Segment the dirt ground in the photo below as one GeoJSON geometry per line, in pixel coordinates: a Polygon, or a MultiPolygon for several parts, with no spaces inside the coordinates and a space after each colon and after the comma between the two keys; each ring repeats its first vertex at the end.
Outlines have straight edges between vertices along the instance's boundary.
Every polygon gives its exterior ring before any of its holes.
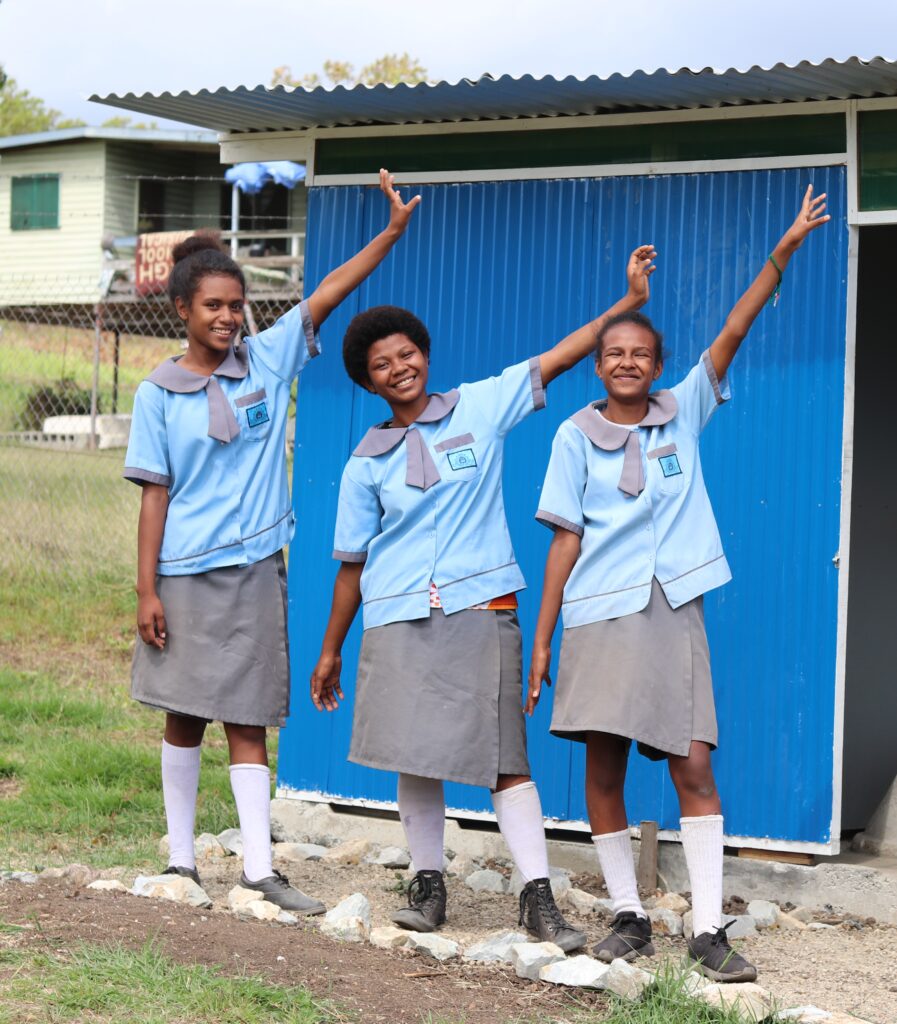
{"type": "MultiPolygon", "coordinates": [[[[13,883],[0,887],[0,917],[8,922],[40,925],[25,941],[103,940],[112,936],[136,947],[155,935],[169,952],[198,962],[258,973],[278,983],[306,985],[316,994],[358,1011],[363,1021],[417,1024],[428,1015],[473,1024],[523,1019],[546,1021],[572,1020],[585,1008],[600,1010],[605,1004],[602,994],[566,991],[517,979],[511,968],[457,963],[438,964],[403,951],[385,952],[366,945],[337,943],[321,935],[313,922],[294,928],[235,920],[227,914],[227,893],[240,877],[238,858],[207,860],[199,866],[205,888],[215,905],[210,912],[119,894],[72,888],[69,883],[44,881],[31,888],[13,883]]],[[[897,1022],[897,976],[894,946],[897,929],[819,912],[819,922],[839,922],[832,930],[768,931],[738,944],[761,972],[758,981],[772,992],[782,1007],[810,1004],[853,1014],[876,1024],[897,1022]]],[[[400,889],[407,873],[366,865],[348,867],[320,862],[278,863],[296,885],[332,905],[353,892],[363,892],[372,904],[374,926],[389,923],[389,913],[405,901],[400,889]]],[[[460,880],[449,878],[449,922],[439,933],[466,946],[492,932],[517,929],[517,901],[512,896],[472,892],[460,880]]],[[[608,919],[593,914],[581,919],[565,908],[568,918],[587,932],[591,943],[601,938],[608,919]]],[[[680,961],[685,949],[684,939],[657,939],[658,953],[680,961]]],[[[601,896],[606,895],[594,876],[578,875],[573,884],[601,896]]],[[[135,872],[103,872],[104,878],[117,875],[130,884],[135,872]]],[[[728,911],[744,910],[730,901],[728,911]]]]}

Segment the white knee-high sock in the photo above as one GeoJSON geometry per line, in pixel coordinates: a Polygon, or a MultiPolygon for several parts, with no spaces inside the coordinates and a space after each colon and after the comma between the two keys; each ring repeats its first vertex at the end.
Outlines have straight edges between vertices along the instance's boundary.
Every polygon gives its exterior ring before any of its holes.
{"type": "Polygon", "coordinates": [[[631,912],[643,918],[647,917],[639,896],[629,833],[628,828],[617,832],[592,836],[605,882],[610,898],[613,902],[613,912],[615,916],[625,912],[631,912]]]}
{"type": "Polygon", "coordinates": [[[415,871],[431,870],[442,871],[444,866],[444,841],[445,807],[442,781],[404,773],[398,775],[397,799],[400,818],[404,829],[415,871]]]}
{"type": "Polygon", "coordinates": [[[243,871],[247,879],[256,882],[273,875],[270,827],[270,771],[267,766],[258,764],[232,764],[230,768],[230,780],[238,812],[243,848],[243,871]]]}
{"type": "Polygon", "coordinates": [[[723,815],[709,815],[705,816],[680,818],[682,844],[689,874],[692,892],[693,934],[697,936],[706,932],[712,932],[722,925],[723,826],[723,815]]]}
{"type": "Polygon", "coordinates": [[[492,800],[499,828],[509,848],[515,863],[525,882],[548,877],[549,873],[544,823],[539,795],[535,783],[528,781],[505,790],[492,792],[492,800]]]}
{"type": "Polygon", "coordinates": [[[194,836],[195,812],[200,770],[200,747],[181,747],[172,745],[163,739],[161,753],[161,767],[163,794],[170,846],[169,865],[195,869],[194,836]]]}

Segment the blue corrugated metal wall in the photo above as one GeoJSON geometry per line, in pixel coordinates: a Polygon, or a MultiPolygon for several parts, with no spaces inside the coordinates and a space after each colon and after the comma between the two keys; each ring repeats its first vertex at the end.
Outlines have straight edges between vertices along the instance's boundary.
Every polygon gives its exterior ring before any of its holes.
{"type": "MultiPolygon", "coordinates": [[[[384,301],[408,306],[427,322],[433,338],[431,391],[489,375],[544,348],[615,301],[623,289],[625,260],[632,246],[653,240],[661,255],[648,311],[665,334],[669,355],[662,380],[672,384],[692,366],[796,210],[807,180],[829,193],[833,223],[810,238],[787,270],[780,307],[763,311],[731,374],[734,398],[709,427],[703,443],[704,469],[735,580],[706,599],[721,738],[715,761],[730,834],[808,841],[828,841],[831,821],[837,571],[831,561],[838,548],[847,253],[844,168],[816,169],[451,185],[422,187],[423,201],[409,232],[383,267],[324,325],[324,356],[309,368],[301,385],[293,495],[300,523],[290,558],[290,624],[293,659],[293,711],[280,743],[279,782],[290,787],[379,800],[394,800],[395,776],[347,763],[353,681],[360,634],[357,623],[343,652],[346,705],[333,715],[317,714],[307,698],[308,679],[323,635],[336,565],[329,559],[339,479],[344,462],[367,426],[385,416],[385,405],[349,384],[339,354],[342,332],[355,311],[384,301]]],[[[550,387],[547,409],[518,427],[507,444],[505,491],[511,531],[530,589],[520,596],[525,653],[535,625],[542,565],[551,534],[532,520],[555,427],[600,392],[590,365],[583,364],[550,387]]],[[[386,205],[376,190],[342,187],[311,190],[306,278],[310,287],[382,226],[386,205]]],[[[529,725],[530,751],[546,814],[569,820],[585,817],[582,748],[549,736],[550,694],[529,725]]],[[[627,790],[631,820],[656,819],[666,828],[678,828],[678,805],[664,768],[633,755],[627,790]]],[[[490,809],[486,791],[450,785],[447,797],[452,807],[490,809]]]]}

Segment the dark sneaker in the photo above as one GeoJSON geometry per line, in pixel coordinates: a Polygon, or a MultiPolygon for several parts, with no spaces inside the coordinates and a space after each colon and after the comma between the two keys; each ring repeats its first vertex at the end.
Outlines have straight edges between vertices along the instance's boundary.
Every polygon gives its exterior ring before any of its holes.
{"type": "Polygon", "coordinates": [[[317,915],[325,912],[326,908],[324,904],[291,886],[286,876],[275,870],[273,875],[257,881],[247,880],[245,873],[241,874],[240,886],[260,893],[266,901],[271,902],[284,910],[305,915],[317,915]]]}
{"type": "Polygon", "coordinates": [[[609,963],[618,958],[629,962],[640,956],[654,956],[655,950],[652,941],[652,928],[650,920],[633,912],[624,912],[617,915],[611,923],[611,934],[593,948],[594,955],[602,962],[609,963]]]}
{"type": "Polygon", "coordinates": [[[195,868],[188,868],[180,866],[169,866],[161,873],[166,874],[174,874],[192,879],[197,885],[202,886],[198,872],[195,868]]]}
{"type": "Polygon", "coordinates": [[[716,929],[715,933],[703,933],[688,940],[689,956],[698,972],[717,982],[751,982],[757,979],[757,969],[730,946],[726,931],[728,925],[716,929]]]}
{"type": "Polygon", "coordinates": [[[552,942],[566,952],[581,948],[587,941],[587,936],[567,923],[556,904],[548,877],[529,881],[520,893],[520,911],[519,924],[524,927],[541,941],[552,942]]]}
{"type": "Polygon", "coordinates": [[[447,896],[443,874],[434,870],[418,871],[411,881],[408,888],[408,906],[391,915],[391,920],[400,927],[417,932],[432,932],[446,921],[446,904],[447,896]]]}

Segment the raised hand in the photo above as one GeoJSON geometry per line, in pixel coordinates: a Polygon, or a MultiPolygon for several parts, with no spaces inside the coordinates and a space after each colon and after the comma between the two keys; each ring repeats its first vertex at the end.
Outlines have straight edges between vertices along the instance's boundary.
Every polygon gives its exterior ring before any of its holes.
{"type": "Polygon", "coordinates": [[[379,173],[381,190],[387,198],[390,204],[390,213],[389,228],[399,234],[404,232],[415,208],[420,204],[422,196],[418,195],[413,197],[406,203],[402,198],[398,190],[394,185],[394,176],[382,167],[379,173]]]}
{"type": "Polygon", "coordinates": [[[813,197],[813,187],[810,183],[804,195],[800,210],[794,222],[788,229],[781,242],[794,251],[801,245],[808,234],[831,219],[830,215],[825,214],[826,204],[826,192],[817,197],[813,197]]]}
{"type": "Polygon", "coordinates": [[[641,305],[646,304],[650,296],[648,280],[656,268],[654,261],[657,255],[653,245],[647,244],[638,247],[632,253],[629,258],[626,270],[630,296],[641,305]]]}

